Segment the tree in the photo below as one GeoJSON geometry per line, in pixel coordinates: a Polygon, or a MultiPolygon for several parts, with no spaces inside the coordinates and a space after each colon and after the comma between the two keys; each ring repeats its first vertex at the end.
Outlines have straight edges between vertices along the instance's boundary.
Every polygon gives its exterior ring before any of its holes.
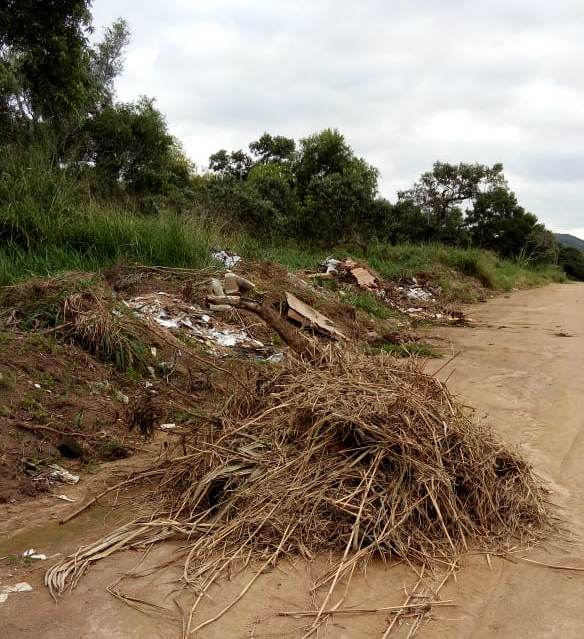
{"type": "Polygon", "coordinates": [[[143,97],[135,103],[118,104],[106,107],[87,121],[86,129],[88,140],[88,148],[85,161],[95,166],[96,183],[103,192],[112,193],[119,185],[123,186],[130,192],[138,195],[153,194],[163,194],[173,187],[186,187],[189,181],[192,168],[177,142],[169,133],[165,119],[155,106],[152,99],[143,97]]]}
{"type": "Polygon", "coordinates": [[[243,181],[247,176],[254,163],[251,157],[246,154],[243,150],[239,150],[228,153],[224,148],[209,157],[209,166],[210,170],[224,177],[234,178],[239,181],[243,181]]]}
{"type": "Polygon", "coordinates": [[[487,193],[494,189],[506,186],[502,164],[495,164],[491,167],[486,165],[462,163],[455,165],[436,161],[432,170],[423,174],[411,188],[398,193],[398,199],[403,202],[407,201],[418,207],[427,217],[427,225],[431,230],[432,240],[454,243],[460,238],[463,219],[462,203],[474,200],[482,193],[487,193]]]}
{"type": "Polygon", "coordinates": [[[481,193],[506,184],[502,164],[495,164],[491,167],[486,165],[462,163],[456,165],[440,162],[435,162],[432,171],[424,173],[416,183],[408,190],[398,192],[399,199],[412,201],[421,207],[424,211],[433,215],[439,220],[444,220],[448,214],[450,207],[475,198],[481,193]]]}
{"type": "Polygon", "coordinates": [[[339,174],[346,170],[354,158],[352,150],[340,132],[330,129],[326,129],[321,132],[300,140],[300,150],[294,167],[298,189],[302,199],[306,196],[309,190],[311,182],[316,178],[322,178],[334,174],[339,174]]]}
{"type": "Polygon", "coordinates": [[[537,224],[537,217],[527,212],[520,206],[514,193],[503,187],[497,187],[491,191],[479,194],[474,201],[473,208],[467,211],[466,223],[472,242],[477,246],[495,251],[505,257],[515,257],[525,250],[529,236],[537,224]]]}
{"type": "MultiPolygon", "coordinates": [[[[91,30],[90,0],[5,0],[0,11],[0,56],[4,70],[3,75],[9,74],[14,79],[9,88],[8,102],[19,116],[37,121],[42,118],[59,124],[85,113],[86,105],[95,98],[95,86],[91,75],[88,36],[91,30]]],[[[3,101],[7,101],[6,94],[3,101]]]]}
{"type": "Polygon", "coordinates": [[[568,276],[581,281],[584,281],[584,253],[574,247],[566,246],[559,247],[558,264],[568,276]]]}
{"type": "Polygon", "coordinates": [[[105,28],[103,40],[96,45],[91,51],[91,70],[98,92],[99,107],[112,106],[114,95],[114,82],[123,70],[123,53],[130,40],[130,31],[127,21],[119,17],[110,27],[105,28]]]}
{"type": "Polygon", "coordinates": [[[249,148],[252,154],[257,158],[259,163],[278,162],[276,163],[289,161],[294,158],[296,147],[295,140],[281,136],[273,136],[268,133],[264,133],[257,141],[250,143],[249,148]]]}

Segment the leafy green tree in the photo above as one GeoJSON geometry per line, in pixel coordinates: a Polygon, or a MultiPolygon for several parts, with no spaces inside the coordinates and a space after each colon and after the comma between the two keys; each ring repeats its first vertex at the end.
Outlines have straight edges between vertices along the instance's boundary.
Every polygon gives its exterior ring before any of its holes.
{"type": "Polygon", "coordinates": [[[210,156],[209,161],[209,167],[211,171],[225,177],[235,179],[242,182],[247,176],[254,163],[251,157],[242,150],[239,150],[229,153],[224,149],[222,149],[210,156]]]}
{"type": "Polygon", "coordinates": [[[525,250],[529,236],[537,224],[537,217],[527,212],[520,206],[514,193],[503,187],[497,187],[491,191],[479,194],[476,198],[472,209],[467,211],[466,224],[473,243],[478,246],[493,250],[505,257],[515,257],[525,250]]]}
{"type": "Polygon", "coordinates": [[[327,129],[300,140],[300,148],[297,160],[295,164],[295,172],[298,190],[302,198],[307,195],[313,180],[344,172],[355,158],[351,148],[346,142],[343,135],[336,130],[327,129]]]}
{"type": "Polygon", "coordinates": [[[292,160],[295,157],[296,145],[293,139],[282,136],[273,136],[268,133],[264,133],[257,141],[250,143],[249,148],[253,156],[257,157],[257,162],[264,164],[270,162],[284,162],[292,160]]]}
{"type": "Polygon", "coordinates": [[[88,103],[95,99],[95,85],[91,74],[88,36],[91,31],[90,0],[4,0],[0,9],[0,56],[4,70],[3,76],[9,75],[14,79],[9,85],[8,103],[17,111],[17,115],[37,121],[42,118],[59,124],[84,114],[88,103]]]}
{"type": "Polygon", "coordinates": [[[290,226],[300,217],[301,205],[294,187],[294,178],[291,168],[287,163],[271,162],[266,164],[256,164],[250,171],[246,183],[246,187],[265,203],[269,203],[269,207],[263,206],[264,213],[268,213],[268,217],[256,220],[258,229],[270,228],[272,232],[284,233],[291,230],[290,226]]]}
{"type": "Polygon", "coordinates": [[[497,187],[506,186],[502,164],[495,164],[491,167],[486,165],[462,163],[455,165],[436,161],[432,170],[423,174],[420,178],[410,189],[398,193],[399,199],[411,201],[421,207],[423,211],[435,216],[440,222],[447,217],[451,207],[473,199],[483,192],[487,192],[497,187]]]}
{"type": "Polygon", "coordinates": [[[92,75],[97,88],[98,96],[98,107],[112,106],[115,94],[114,87],[114,82],[123,70],[123,54],[130,41],[130,32],[128,24],[123,18],[119,18],[109,27],[105,28],[103,40],[95,45],[90,54],[91,61],[90,66],[92,75]]]}
{"type": "Polygon", "coordinates": [[[95,182],[103,192],[112,193],[122,185],[130,193],[139,195],[150,194],[163,194],[174,188],[184,188],[189,184],[192,168],[176,141],[168,132],[166,121],[151,99],[144,97],[134,103],[112,105],[103,109],[87,122],[88,151],[85,160],[94,167],[96,178],[95,182]]]}
{"type": "Polygon", "coordinates": [[[577,280],[584,281],[584,253],[574,247],[566,246],[559,247],[558,264],[569,277],[577,280]]]}

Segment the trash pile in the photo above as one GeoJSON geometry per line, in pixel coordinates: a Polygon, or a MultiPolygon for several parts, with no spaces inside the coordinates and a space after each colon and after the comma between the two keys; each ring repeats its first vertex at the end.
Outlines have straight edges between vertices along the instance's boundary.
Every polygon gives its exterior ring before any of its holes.
{"type": "MultiPolygon", "coordinates": [[[[349,349],[331,348],[327,360],[314,367],[299,360],[288,361],[275,373],[258,371],[253,394],[243,389],[223,411],[221,432],[211,425],[193,433],[192,453],[161,462],[144,473],[145,478],[160,474],[160,491],[148,517],[123,527],[91,546],[86,546],[48,570],[46,581],[54,597],[75,584],[92,563],[120,549],[179,536],[189,544],[184,585],[194,588],[198,602],[206,597],[211,586],[251,559],[258,560],[255,579],[284,556],[312,558],[322,552],[341,559],[316,584],[323,594],[321,610],[328,609],[335,586],[374,556],[430,566],[451,565],[463,551],[502,552],[515,544],[528,545],[541,537],[550,524],[544,490],[527,463],[518,453],[505,447],[486,425],[477,425],[437,379],[425,374],[412,363],[400,364],[390,357],[371,358],[349,349]]],[[[202,620],[194,604],[185,634],[192,633],[213,620],[202,620]]]]}
{"type": "MultiPolygon", "coordinates": [[[[280,351],[251,337],[244,328],[227,323],[210,314],[207,310],[164,292],[156,292],[131,298],[122,302],[139,317],[147,318],[170,330],[184,330],[188,336],[204,344],[211,353],[218,356],[223,356],[229,353],[230,349],[237,348],[239,352],[256,357],[266,359],[277,355],[280,351]]],[[[232,307],[222,304],[210,304],[210,311],[225,310],[231,310],[232,307]]]]}
{"type": "MultiPolygon", "coordinates": [[[[206,298],[210,310],[219,312],[228,311],[238,307],[261,315],[265,321],[269,320],[260,310],[259,302],[245,296],[255,290],[255,284],[237,274],[228,271],[225,275],[223,283],[219,278],[211,278],[209,286],[209,293],[206,298]]],[[[335,339],[347,340],[348,339],[335,325],[330,319],[289,292],[285,292],[287,307],[287,318],[302,328],[309,328],[335,339]]]]}
{"type": "Polygon", "coordinates": [[[442,306],[439,299],[440,291],[437,287],[421,285],[415,277],[409,278],[402,278],[399,283],[391,282],[384,282],[369,269],[348,258],[344,260],[339,260],[329,257],[321,263],[321,272],[312,274],[310,278],[335,279],[341,282],[355,285],[374,294],[389,306],[415,320],[435,321],[460,324],[471,322],[460,310],[454,311],[442,306]]]}

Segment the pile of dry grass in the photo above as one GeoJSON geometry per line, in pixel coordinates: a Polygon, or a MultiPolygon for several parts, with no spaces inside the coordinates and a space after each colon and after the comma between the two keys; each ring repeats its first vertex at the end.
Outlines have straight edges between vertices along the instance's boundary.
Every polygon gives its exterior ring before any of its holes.
{"type": "Polygon", "coordinates": [[[328,361],[316,367],[293,360],[278,372],[264,373],[255,380],[256,394],[237,393],[224,411],[223,428],[202,427],[189,444],[189,453],[148,471],[161,476],[153,518],[126,526],[109,537],[55,566],[46,577],[55,594],[76,581],[92,561],[128,545],[159,540],[178,534],[188,536],[190,549],[185,563],[185,580],[195,586],[200,596],[236,562],[257,558],[269,564],[288,554],[310,558],[326,550],[342,556],[336,568],[319,583],[333,588],[340,578],[374,556],[399,558],[414,563],[452,562],[463,550],[476,549],[499,552],[513,543],[531,544],[545,532],[550,522],[543,488],[519,453],[504,446],[487,427],[473,423],[471,415],[454,401],[442,384],[410,363],[404,364],[388,356],[369,357],[355,353],[335,351],[328,361]]]}
{"type": "Polygon", "coordinates": [[[74,342],[101,360],[112,363],[122,371],[132,367],[141,368],[147,366],[147,349],[140,335],[142,331],[133,317],[125,316],[117,308],[112,292],[102,279],[90,273],[68,273],[57,277],[41,279],[32,279],[4,289],[0,298],[2,305],[10,310],[9,323],[30,330],[40,330],[49,331],[66,341],[74,342]]]}

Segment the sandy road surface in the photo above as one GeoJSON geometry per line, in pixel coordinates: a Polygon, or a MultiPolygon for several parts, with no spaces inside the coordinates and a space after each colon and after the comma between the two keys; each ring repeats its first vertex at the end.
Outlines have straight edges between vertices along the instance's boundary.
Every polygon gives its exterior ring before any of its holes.
{"type": "MultiPolygon", "coordinates": [[[[478,408],[506,439],[524,446],[540,473],[549,480],[571,529],[581,534],[584,528],[584,285],[555,285],[498,298],[469,310],[477,327],[436,331],[436,342],[447,353],[463,352],[439,376],[450,376],[449,387],[464,400],[478,408]]],[[[454,638],[579,638],[584,636],[584,573],[551,570],[526,563],[494,560],[490,569],[483,558],[469,558],[456,580],[440,593],[458,605],[436,611],[436,618],[417,635],[423,639],[454,638]]],[[[42,585],[44,565],[23,570],[2,564],[0,568],[0,586],[26,580],[34,586],[33,592],[12,595],[0,607],[0,628],[3,636],[13,639],[177,638],[177,627],[168,618],[147,616],[120,603],[103,590],[122,572],[129,570],[139,561],[138,553],[126,552],[96,565],[75,591],[54,605],[42,585]]],[[[300,637],[307,622],[275,616],[278,611],[315,608],[308,592],[312,580],[326,568],[325,560],[311,564],[285,565],[261,577],[245,599],[225,618],[195,636],[202,638],[245,639],[300,637]]],[[[73,551],[78,544],[94,539],[113,524],[99,508],[60,528],[51,517],[68,506],[61,504],[38,508],[38,525],[0,542],[0,556],[33,546],[47,554],[73,551]]],[[[416,581],[404,567],[371,566],[366,574],[355,578],[346,604],[367,607],[398,605],[404,600],[403,588],[416,581]]],[[[125,580],[120,590],[166,607],[170,614],[177,614],[171,598],[176,595],[176,581],[181,568],[170,566],[139,581],[125,580]]],[[[336,617],[321,636],[336,639],[380,638],[388,623],[383,614],[366,617],[336,617]]],[[[584,547],[562,545],[529,554],[538,560],[584,567],[584,547]]],[[[247,583],[244,574],[214,593],[215,600],[208,603],[203,618],[216,612],[247,583]]],[[[142,566],[172,557],[179,547],[167,545],[157,550],[142,566]]],[[[409,629],[405,625],[396,636],[406,637],[409,629]]],[[[10,530],[10,524],[2,522],[2,531],[10,530]]]]}
{"type": "MultiPolygon", "coordinates": [[[[549,286],[494,299],[469,311],[478,326],[472,329],[449,329],[438,332],[452,352],[463,351],[453,364],[455,369],[449,380],[450,389],[486,414],[488,419],[505,439],[522,445],[538,470],[551,484],[571,529],[581,535],[584,529],[584,284],[549,286]]],[[[480,565],[463,570],[455,586],[447,588],[443,596],[457,600],[457,622],[429,625],[419,637],[539,639],[584,637],[584,573],[550,570],[521,562],[517,564],[501,561],[488,571],[481,560],[480,565]]],[[[584,567],[584,544],[565,549],[554,547],[530,555],[543,561],[584,567]]]]}

